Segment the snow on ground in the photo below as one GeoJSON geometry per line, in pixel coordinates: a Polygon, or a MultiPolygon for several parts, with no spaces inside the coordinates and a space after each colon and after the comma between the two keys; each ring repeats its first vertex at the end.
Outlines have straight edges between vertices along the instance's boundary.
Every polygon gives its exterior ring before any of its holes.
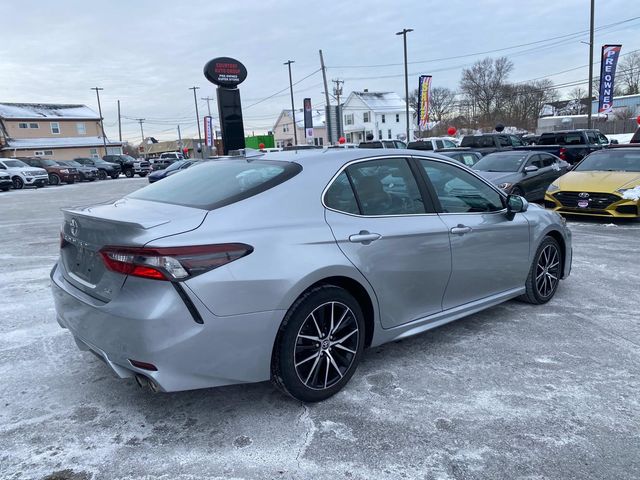
{"type": "Polygon", "coordinates": [[[42,479],[56,472],[59,479],[280,479],[445,479],[640,478],[640,438],[637,431],[640,414],[640,320],[637,315],[640,268],[640,223],[615,221],[616,228],[604,228],[611,220],[568,221],[574,233],[574,270],[550,303],[538,307],[513,301],[419,336],[368,350],[347,389],[326,402],[306,406],[283,396],[267,383],[154,395],[135,386],[134,382],[115,378],[95,356],[78,350],[69,333],[57,326],[47,275],[57,255],[61,207],[113,200],[147,183],[143,179],[122,179],[0,194],[0,382],[0,479],[42,479]]]}

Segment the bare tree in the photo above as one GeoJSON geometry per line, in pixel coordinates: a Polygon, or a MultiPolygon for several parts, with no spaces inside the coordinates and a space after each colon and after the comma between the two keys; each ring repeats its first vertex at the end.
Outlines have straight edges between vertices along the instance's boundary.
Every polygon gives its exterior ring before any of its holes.
{"type": "Polygon", "coordinates": [[[463,69],[460,84],[461,92],[477,107],[479,116],[486,122],[492,122],[494,119],[494,114],[499,114],[504,104],[503,88],[507,83],[508,76],[513,68],[513,63],[505,57],[500,57],[495,59],[487,58],[477,61],[471,68],[463,69]]]}
{"type": "MultiPolygon", "coordinates": [[[[456,105],[455,92],[449,88],[445,87],[432,87],[430,92],[429,111],[430,121],[441,121],[452,115],[456,105]]],[[[410,94],[409,104],[417,113],[419,102],[419,90],[415,89],[410,94]]]]}
{"type": "Polygon", "coordinates": [[[618,66],[617,70],[617,75],[624,94],[629,95],[640,94],[640,52],[635,52],[625,56],[618,66]]]}
{"type": "Polygon", "coordinates": [[[575,86],[569,93],[569,100],[574,100],[581,101],[587,97],[588,93],[587,89],[582,86],[575,86]]]}
{"type": "Polygon", "coordinates": [[[503,86],[502,91],[504,102],[503,108],[501,113],[504,121],[514,126],[529,130],[534,130],[537,125],[537,120],[544,104],[551,102],[555,94],[552,81],[547,79],[517,84],[508,84],[503,86]]]}

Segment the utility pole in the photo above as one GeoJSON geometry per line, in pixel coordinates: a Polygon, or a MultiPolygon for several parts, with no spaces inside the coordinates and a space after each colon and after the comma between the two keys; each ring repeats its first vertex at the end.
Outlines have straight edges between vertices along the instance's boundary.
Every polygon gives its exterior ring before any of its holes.
{"type": "Polygon", "coordinates": [[[100,99],[99,95],[99,91],[103,90],[103,88],[97,87],[90,88],[96,91],[97,100],[99,111],[101,129],[104,149],[104,155],[107,155],[106,137],[104,129],[103,116],[102,118],[100,99]]]}
{"type": "MultiPolygon", "coordinates": [[[[333,79],[332,82],[336,84],[333,90],[335,98],[336,96],[337,106],[337,116],[341,116],[341,108],[340,97],[342,94],[342,84],[344,84],[344,81],[339,79],[333,79]]],[[[343,135],[342,126],[342,118],[338,118],[338,137],[341,137],[343,135]]]]}
{"type": "Polygon", "coordinates": [[[326,73],[326,68],[324,62],[322,49],[319,50],[320,62],[322,71],[324,87],[326,108],[327,115],[326,116],[326,121],[328,129],[328,140],[329,144],[333,144],[333,139],[330,116],[331,107],[330,102],[327,82],[326,73]]]}
{"type": "Polygon", "coordinates": [[[143,122],[146,120],[143,118],[138,118],[140,119],[135,119],[139,122],[140,126],[142,142],[143,145],[145,136],[144,138],[143,122]]]}
{"type": "Polygon", "coordinates": [[[196,112],[196,116],[198,131],[198,138],[201,156],[202,159],[204,159],[204,150],[202,146],[202,140],[200,123],[196,92],[200,87],[195,86],[188,89],[193,90],[194,101],[195,105],[196,112]]]}
{"type": "Polygon", "coordinates": [[[183,148],[180,126],[178,123],[177,127],[178,139],[178,145],[180,149],[181,153],[183,148]]]}
{"type": "Polygon", "coordinates": [[[119,139],[120,142],[122,142],[122,136],[121,121],[121,117],[120,100],[117,100],[118,118],[119,139]]]}
{"type": "Polygon", "coordinates": [[[594,37],[594,27],[595,5],[595,0],[591,0],[590,11],[590,30],[589,53],[589,76],[588,99],[587,128],[590,129],[592,128],[592,115],[593,93],[593,59],[594,37]]]}
{"type": "Polygon", "coordinates": [[[293,120],[294,142],[296,146],[298,144],[297,135],[297,126],[295,116],[295,108],[294,103],[293,88],[291,68],[291,64],[296,62],[291,60],[287,60],[289,61],[283,63],[283,65],[287,65],[289,74],[290,86],[291,103],[293,120]]]}
{"type": "Polygon", "coordinates": [[[212,114],[211,116],[210,104],[210,101],[214,100],[214,98],[208,96],[206,97],[201,97],[201,99],[206,101],[207,102],[208,114],[211,118],[212,114]]]}
{"type": "Polygon", "coordinates": [[[408,70],[407,53],[407,49],[406,34],[413,31],[413,29],[408,29],[404,28],[401,32],[396,32],[396,35],[403,35],[404,53],[404,65],[405,87],[406,116],[406,139],[407,143],[411,141],[410,136],[409,102],[408,83],[408,70]]]}

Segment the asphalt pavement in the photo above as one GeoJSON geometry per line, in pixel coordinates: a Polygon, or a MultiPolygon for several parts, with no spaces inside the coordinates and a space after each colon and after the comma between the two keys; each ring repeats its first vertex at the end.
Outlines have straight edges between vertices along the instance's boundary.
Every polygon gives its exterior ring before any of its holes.
{"type": "Polygon", "coordinates": [[[324,403],[305,406],[280,394],[268,383],[155,395],[137,387],[134,381],[116,379],[101,361],[77,348],[70,334],[57,325],[47,276],[57,257],[62,207],[102,202],[118,198],[148,183],[146,179],[119,179],[93,183],[0,193],[0,479],[8,479],[270,479],[640,479],[640,222],[569,221],[574,237],[574,270],[550,303],[539,307],[513,301],[409,339],[368,350],[347,389],[324,403]]]}

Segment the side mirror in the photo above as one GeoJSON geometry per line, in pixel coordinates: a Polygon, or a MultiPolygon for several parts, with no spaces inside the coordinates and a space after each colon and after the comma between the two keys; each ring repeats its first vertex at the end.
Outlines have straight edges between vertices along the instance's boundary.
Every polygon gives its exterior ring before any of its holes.
{"type": "Polygon", "coordinates": [[[523,197],[518,195],[514,195],[510,194],[507,198],[507,215],[510,220],[514,219],[515,214],[525,212],[528,210],[528,201],[523,197]]]}
{"type": "Polygon", "coordinates": [[[524,172],[525,174],[535,172],[539,170],[539,169],[537,166],[533,165],[529,165],[524,168],[524,172]]]}

